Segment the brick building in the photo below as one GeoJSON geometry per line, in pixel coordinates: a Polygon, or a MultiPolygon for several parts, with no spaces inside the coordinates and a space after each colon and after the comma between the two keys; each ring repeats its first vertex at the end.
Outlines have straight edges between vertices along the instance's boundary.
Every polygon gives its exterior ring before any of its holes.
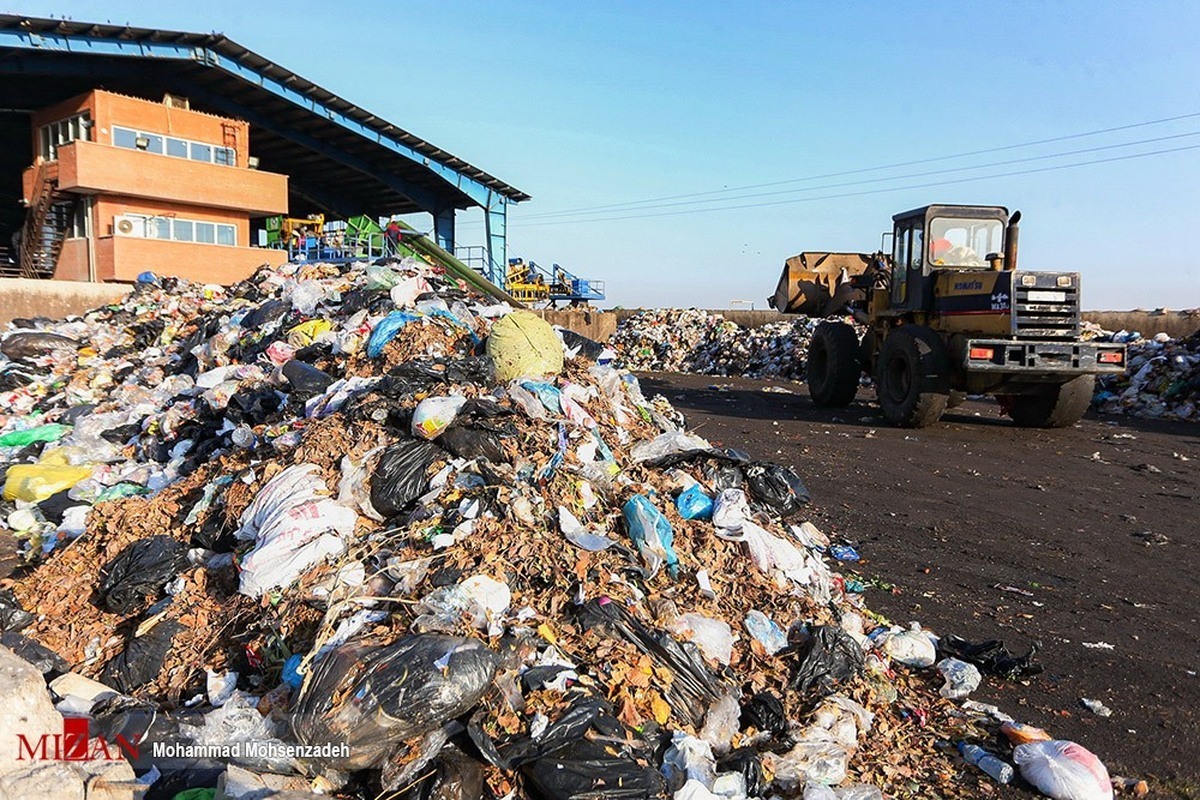
{"type": "Polygon", "coordinates": [[[248,123],[189,109],[185,99],[169,97],[157,102],[96,90],[34,113],[33,164],[23,172],[23,198],[29,210],[22,251],[38,271],[68,280],[130,281],[145,270],[198,280],[226,283],[240,279],[263,263],[281,263],[284,253],[251,247],[250,218],[288,212],[287,176],[251,169],[248,123]]]}

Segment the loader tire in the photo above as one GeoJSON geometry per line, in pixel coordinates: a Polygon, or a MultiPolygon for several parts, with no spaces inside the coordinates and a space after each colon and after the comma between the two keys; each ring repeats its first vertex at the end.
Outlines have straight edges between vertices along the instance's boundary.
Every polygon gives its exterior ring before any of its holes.
{"type": "Polygon", "coordinates": [[[949,399],[949,382],[950,364],[944,343],[934,332],[923,326],[908,324],[897,328],[888,335],[881,347],[876,370],[877,395],[884,417],[891,423],[902,427],[919,428],[934,424],[941,418],[949,399]]]}
{"type": "Polygon", "coordinates": [[[838,408],[848,406],[856,395],[862,370],[860,360],[859,340],[852,326],[841,322],[822,322],[814,331],[807,354],[806,369],[806,380],[811,397],[817,406],[838,408]]]}
{"type": "Polygon", "coordinates": [[[1010,414],[1016,425],[1024,427],[1056,428],[1069,427],[1079,421],[1090,406],[1094,392],[1095,375],[1082,375],[1062,384],[1048,385],[1035,394],[1012,395],[1010,414]]]}

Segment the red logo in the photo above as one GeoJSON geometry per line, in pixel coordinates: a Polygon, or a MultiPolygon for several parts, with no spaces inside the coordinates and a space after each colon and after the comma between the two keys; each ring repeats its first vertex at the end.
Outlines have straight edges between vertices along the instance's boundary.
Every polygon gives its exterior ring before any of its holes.
{"type": "Polygon", "coordinates": [[[102,736],[90,737],[90,721],[85,718],[64,718],[62,733],[44,734],[32,741],[23,734],[18,734],[18,761],[101,761],[121,760],[122,754],[135,761],[139,756],[140,736],[132,740],[119,733],[111,743],[102,736]]]}

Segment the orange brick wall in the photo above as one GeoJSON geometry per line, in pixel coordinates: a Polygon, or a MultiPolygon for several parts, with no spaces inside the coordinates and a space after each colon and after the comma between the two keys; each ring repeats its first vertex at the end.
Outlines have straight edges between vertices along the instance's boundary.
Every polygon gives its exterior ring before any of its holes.
{"type": "Polygon", "coordinates": [[[89,93],[33,114],[33,123],[35,135],[33,157],[37,157],[36,131],[43,125],[70,117],[85,110],[89,111],[93,125],[90,141],[111,145],[113,125],[224,146],[223,124],[232,126],[235,139],[233,145],[237,152],[237,167],[248,168],[249,123],[190,110],[168,107],[158,102],[131,97],[101,90],[89,93]]]}
{"type": "Polygon", "coordinates": [[[231,284],[247,277],[262,264],[280,265],[287,260],[287,253],[282,250],[242,247],[225,247],[212,245],[165,241],[122,236],[100,236],[96,241],[97,279],[132,282],[143,270],[205,283],[231,284]]]}

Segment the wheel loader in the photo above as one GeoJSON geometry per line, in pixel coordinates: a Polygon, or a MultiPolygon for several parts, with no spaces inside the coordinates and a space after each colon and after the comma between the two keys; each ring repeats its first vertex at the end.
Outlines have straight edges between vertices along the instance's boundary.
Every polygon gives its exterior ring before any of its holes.
{"type": "Polygon", "coordinates": [[[1081,341],[1079,273],[1019,270],[1017,265],[1020,211],[1010,214],[1003,206],[928,205],[893,216],[891,254],[805,252],[788,259],[770,304],[779,311],[819,318],[849,315],[867,331],[861,338],[849,322],[826,320],[815,329],[807,355],[806,382],[817,406],[844,407],[854,400],[863,372],[873,377],[882,414],[893,425],[917,428],[930,425],[969,394],[992,394],[1017,425],[1031,427],[1067,427],[1078,421],[1090,405],[1096,374],[1124,372],[1126,359],[1124,344],[1081,341]]]}

